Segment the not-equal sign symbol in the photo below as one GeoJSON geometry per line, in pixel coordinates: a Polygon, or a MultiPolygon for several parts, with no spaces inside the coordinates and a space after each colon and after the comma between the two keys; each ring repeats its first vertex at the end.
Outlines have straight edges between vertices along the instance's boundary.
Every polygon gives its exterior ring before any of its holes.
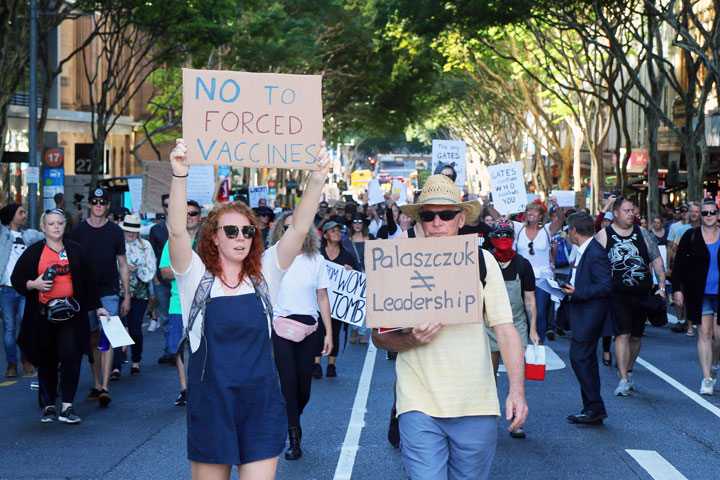
{"type": "Polygon", "coordinates": [[[415,275],[410,277],[410,281],[418,281],[422,284],[417,284],[411,285],[411,288],[427,288],[430,292],[435,287],[435,283],[429,284],[428,281],[434,281],[434,276],[430,275],[424,277],[418,270],[414,270],[415,275]]]}

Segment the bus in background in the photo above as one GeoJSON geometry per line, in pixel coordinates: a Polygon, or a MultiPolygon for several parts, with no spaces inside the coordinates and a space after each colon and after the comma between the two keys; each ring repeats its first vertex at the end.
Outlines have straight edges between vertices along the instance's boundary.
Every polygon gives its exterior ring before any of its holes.
{"type": "Polygon", "coordinates": [[[358,191],[365,187],[369,184],[373,177],[371,170],[357,170],[351,173],[351,186],[358,191]]]}

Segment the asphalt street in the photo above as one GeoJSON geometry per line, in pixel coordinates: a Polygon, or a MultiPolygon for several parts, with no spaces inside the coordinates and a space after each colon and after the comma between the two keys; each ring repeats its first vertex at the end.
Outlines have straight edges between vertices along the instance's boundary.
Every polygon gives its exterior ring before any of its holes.
{"type": "MultiPolygon", "coordinates": [[[[696,351],[696,339],[671,332],[668,326],[661,328],[648,327],[641,355],[643,363],[635,368],[636,391],[624,398],[612,396],[618,379],[614,368],[601,365],[602,390],[609,416],[602,427],[569,425],[564,417],[582,410],[579,389],[569,365],[567,337],[547,344],[567,366],[547,372],[546,380],[525,382],[530,413],[526,426],[527,440],[510,439],[505,419],[498,420],[498,445],[491,478],[504,479],[720,479],[720,389],[712,397],[698,396],[701,377],[696,351]]],[[[145,356],[140,377],[128,377],[128,365],[121,380],[111,383],[112,403],[106,408],[82,401],[92,385],[88,364],[84,366],[75,406],[83,421],[81,425],[41,424],[36,392],[30,389],[34,378],[0,379],[0,403],[4,416],[0,426],[0,479],[184,479],[190,476],[185,447],[185,409],[172,405],[179,388],[174,368],[156,363],[164,343],[162,332],[145,333],[145,356]]],[[[348,344],[337,360],[339,377],[314,380],[311,400],[303,417],[303,458],[297,461],[280,460],[277,479],[404,479],[399,452],[386,441],[394,377],[394,362],[386,360],[384,350],[367,355],[368,347],[348,344]]],[[[507,376],[502,372],[498,379],[502,406],[507,390],[507,376]]]]}

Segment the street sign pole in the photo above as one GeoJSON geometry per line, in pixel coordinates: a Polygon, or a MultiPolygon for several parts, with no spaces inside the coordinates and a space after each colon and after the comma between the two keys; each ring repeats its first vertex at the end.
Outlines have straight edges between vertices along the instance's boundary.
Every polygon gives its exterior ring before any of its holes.
{"type": "MultiPolygon", "coordinates": [[[[38,167],[37,124],[37,21],[38,15],[37,4],[37,0],[30,0],[30,44],[29,48],[30,62],[30,87],[28,119],[29,131],[29,166],[35,169],[38,167]]],[[[33,183],[28,183],[28,197],[29,223],[32,228],[38,228],[38,207],[37,192],[38,186],[37,181],[33,183]]]]}

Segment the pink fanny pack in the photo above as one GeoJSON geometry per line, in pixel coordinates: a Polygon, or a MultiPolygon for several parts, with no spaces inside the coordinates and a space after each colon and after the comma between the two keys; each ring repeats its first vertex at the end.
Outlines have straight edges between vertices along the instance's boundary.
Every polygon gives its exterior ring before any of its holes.
{"type": "Polygon", "coordinates": [[[292,319],[284,317],[276,317],[273,321],[273,329],[278,336],[285,339],[296,342],[300,342],[318,329],[318,322],[316,322],[312,325],[308,325],[292,319]]]}

